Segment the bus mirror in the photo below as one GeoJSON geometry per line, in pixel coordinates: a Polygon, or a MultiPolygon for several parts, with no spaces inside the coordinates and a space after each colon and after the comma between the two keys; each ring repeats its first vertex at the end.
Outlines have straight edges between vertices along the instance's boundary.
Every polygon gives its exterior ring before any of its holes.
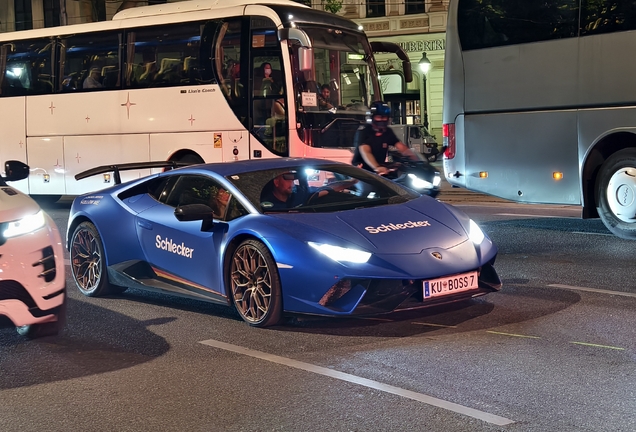
{"type": "Polygon", "coordinates": [[[301,47],[310,48],[312,47],[311,41],[307,34],[304,31],[297,28],[283,28],[278,31],[278,37],[280,41],[287,40],[294,40],[298,42],[301,47]]]}
{"type": "Polygon", "coordinates": [[[298,53],[299,65],[299,70],[305,72],[309,72],[313,70],[313,61],[314,57],[313,48],[300,47],[298,53]]]}
{"type": "Polygon", "coordinates": [[[411,65],[411,61],[403,61],[402,63],[405,82],[409,83],[413,81],[411,65]]]}

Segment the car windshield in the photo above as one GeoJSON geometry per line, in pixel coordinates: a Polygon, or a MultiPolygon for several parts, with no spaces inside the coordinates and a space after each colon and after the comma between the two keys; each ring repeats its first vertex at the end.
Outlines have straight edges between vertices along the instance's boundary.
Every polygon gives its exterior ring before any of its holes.
{"type": "Polygon", "coordinates": [[[419,197],[418,194],[397,184],[358,168],[345,165],[321,165],[316,167],[306,166],[288,167],[281,169],[263,170],[228,176],[228,180],[241,190],[254,206],[263,213],[286,212],[330,212],[403,203],[419,197]]]}

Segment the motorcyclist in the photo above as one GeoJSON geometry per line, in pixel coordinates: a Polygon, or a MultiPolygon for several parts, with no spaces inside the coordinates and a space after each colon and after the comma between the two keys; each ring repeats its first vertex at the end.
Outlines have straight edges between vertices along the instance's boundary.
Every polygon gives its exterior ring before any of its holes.
{"type": "Polygon", "coordinates": [[[372,102],[367,118],[367,124],[360,127],[356,133],[355,148],[352,164],[356,166],[360,166],[364,169],[383,175],[387,174],[388,170],[383,164],[386,160],[388,150],[391,145],[403,155],[414,160],[419,160],[413,151],[406,145],[400,141],[392,130],[388,127],[391,111],[390,107],[384,102],[380,101],[372,102]]]}

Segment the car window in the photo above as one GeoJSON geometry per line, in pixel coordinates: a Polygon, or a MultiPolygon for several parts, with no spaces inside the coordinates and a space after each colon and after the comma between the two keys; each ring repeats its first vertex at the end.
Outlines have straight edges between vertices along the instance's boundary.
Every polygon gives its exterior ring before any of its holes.
{"type": "Polygon", "coordinates": [[[174,182],[174,186],[166,193],[167,189],[162,193],[168,196],[165,200],[165,204],[175,208],[180,205],[197,204],[203,204],[210,207],[215,219],[227,221],[235,219],[248,213],[248,212],[232,194],[217,181],[209,177],[198,175],[184,175],[178,177],[174,182]]]}
{"type": "Polygon", "coordinates": [[[386,205],[407,201],[420,196],[392,182],[358,168],[345,165],[330,165],[317,168],[305,166],[290,168],[259,171],[230,176],[229,180],[235,184],[255,206],[263,212],[330,212],[356,208],[386,205]]]}

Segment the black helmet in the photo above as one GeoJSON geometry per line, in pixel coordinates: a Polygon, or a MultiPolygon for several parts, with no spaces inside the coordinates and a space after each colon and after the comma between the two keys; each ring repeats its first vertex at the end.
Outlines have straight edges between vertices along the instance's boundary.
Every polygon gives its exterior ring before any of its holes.
{"type": "Polygon", "coordinates": [[[379,121],[373,120],[375,116],[391,117],[391,109],[388,104],[382,101],[376,101],[371,104],[367,118],[367,121],[371,123],[378,128],[383,129],[388,126],[388,121],[379,121]]]}

